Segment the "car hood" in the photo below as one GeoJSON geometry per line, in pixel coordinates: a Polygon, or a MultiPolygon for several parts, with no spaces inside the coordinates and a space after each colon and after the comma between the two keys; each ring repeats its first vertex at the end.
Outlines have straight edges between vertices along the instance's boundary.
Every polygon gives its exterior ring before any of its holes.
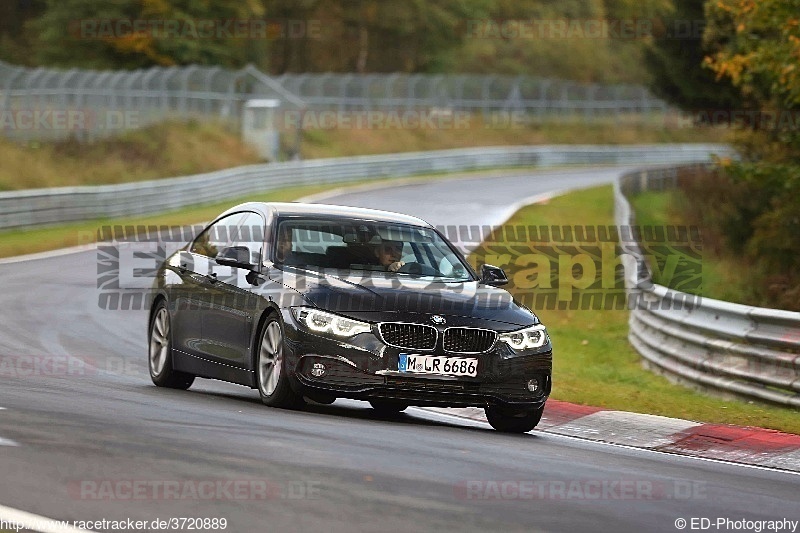
{"type": "Polygon", "coordinates": [[[528,309],[514,301],[506,290],[481,284],[475,281],[461,282],[440,282],[433,279],[391,274],[371,273],[348,276],[329,275],[289,268],[283,271],[276,271],[273,280],[298,293],[309,303],[317,307],[353,318],[372,322],[389,321],[428,321],[431,315],[440,315],[449,317],[447,325],[476,325],[476,322],[489,321],[524,327],[538,322],[538,318],[528,309]]]}

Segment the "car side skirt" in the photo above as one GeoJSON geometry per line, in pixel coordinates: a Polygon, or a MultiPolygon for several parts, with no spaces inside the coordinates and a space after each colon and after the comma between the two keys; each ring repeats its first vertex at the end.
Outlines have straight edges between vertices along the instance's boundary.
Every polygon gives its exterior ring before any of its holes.
{"type": "Polygon", "coordinates": [[[215,379],[255,388],[255,373],[251,370],[236,367],[217,362],[175,349],[173,352],[173,364],[176,370],[189,373],[202,378],[215,379]]]}

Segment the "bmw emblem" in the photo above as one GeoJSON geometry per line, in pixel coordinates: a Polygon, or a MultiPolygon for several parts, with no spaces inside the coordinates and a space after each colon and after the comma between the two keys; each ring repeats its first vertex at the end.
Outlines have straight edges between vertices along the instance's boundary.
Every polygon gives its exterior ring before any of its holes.
{"type": "Polygon", "coordinates": [[[442,325],[446,323],[446,319],[442,316],[438,315],[434,315],[430,317],[433,323],[438,325],[442,325]]]}

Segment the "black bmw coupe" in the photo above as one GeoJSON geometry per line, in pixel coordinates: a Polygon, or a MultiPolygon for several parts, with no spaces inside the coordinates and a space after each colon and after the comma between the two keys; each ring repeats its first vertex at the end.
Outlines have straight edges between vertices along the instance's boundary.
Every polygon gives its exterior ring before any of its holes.
{"type": "Polygon", "coordinates": [[[484,408],[489,422],[497,431],[527,432],[538,424],[551,388],[552,346],[545,328],[534,313],[518,303],[500,286],[508,282],[503,270],[485,264],[477,273],[454,246],[431,225],[415,217],[376,210],[313,204],[285,203],[243,203],[223,213],[186,246],[169,257],[160,268],[155,282],[149,321],[149,367],[152,380],[158,386],[187,389],[197,377],[222,380],[257,388],[265,405],[299,408],[308,400],[329,404],[337,398],[368,400],[374,409],[385,413],[400,412],[410,405],[452,407],[475,406],[484,408]]]}

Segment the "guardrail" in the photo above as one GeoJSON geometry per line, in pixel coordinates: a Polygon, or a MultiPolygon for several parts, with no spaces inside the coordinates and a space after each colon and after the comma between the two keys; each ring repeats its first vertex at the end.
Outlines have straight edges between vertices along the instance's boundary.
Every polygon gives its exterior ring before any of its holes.
{"type": "MultiPolygon", "coordinates": [[[[729,396],[766,401],[800,408],[800,313],[754,307],[694,296],[652,283],[650,271],[638,246],[630,252],[638,256],[636,267],[626,267],[626,285],[629,289],[631,307],[629,341],[642,357],[646,367],[671,379],[696,388],[729,396]]],[[[615,223],[620,226],[634,226],[635,220],[626,196],[647,190],[675,187],[679,168],[672,167],[637,171],[622,175],[615,185],[615,223]]]]}
{"type": "Polygon", "coordinates": [[[370,178],[390,178],[433,173],[443,173],[506,167],[540,167],[562,165],[595,165],[674,164],[709,160],[710,154],[728,151],[724,145],[706,144],[662,144],[629,146],[563,145],[477,148],[286,162],[247,166],[192,176],[106,186],[86,186],[0,192],[0,229],[25,228],[88,220],[135,216],[172,210],[187,206],[241,197],[253,193],[300,185],[339,183],[370,178]]]}

